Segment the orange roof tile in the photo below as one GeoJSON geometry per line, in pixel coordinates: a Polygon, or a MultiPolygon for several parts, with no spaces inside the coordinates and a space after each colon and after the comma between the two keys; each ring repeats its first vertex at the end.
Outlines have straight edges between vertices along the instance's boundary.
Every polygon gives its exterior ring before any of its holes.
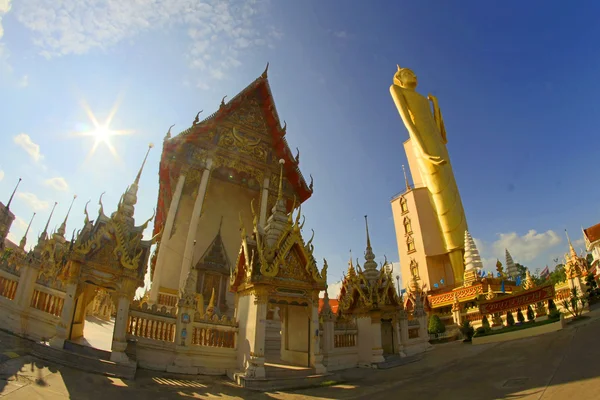
{"type": "MultiPolygon", "coordinates": [[[[330,299],[329,302],[331,308],[333,313],[336,314],[337,314],[338,309],[339,305],[338,300],[330,299]]],[[[323,298],[319,298],[319,313],[321,313],[324,304],[324,300],[323,298]]]]}
{"type": "Polygon", "coordinates": [[[592,243],[598,240],[600,240],[600,223],[591,227],[584,229],[584,232],[588,239],[590,243],[592,243]]]}

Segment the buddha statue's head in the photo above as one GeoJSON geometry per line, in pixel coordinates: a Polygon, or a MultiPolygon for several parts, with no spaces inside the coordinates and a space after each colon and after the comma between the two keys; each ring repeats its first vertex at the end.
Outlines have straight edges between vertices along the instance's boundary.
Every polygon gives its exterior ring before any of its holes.
{"type": "Polygon", "coordinates": [[[417,78],[415,74],[411,69],[407,68],[402,68],[398,65],[397,67],[398,69],[394,76],[393,80],[394,84],[407,89],[415,89],[417,86],[417,78]]]}

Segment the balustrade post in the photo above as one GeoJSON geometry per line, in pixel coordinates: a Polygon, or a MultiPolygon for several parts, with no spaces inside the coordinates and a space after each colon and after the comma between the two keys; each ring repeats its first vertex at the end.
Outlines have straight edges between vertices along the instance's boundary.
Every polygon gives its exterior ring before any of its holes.
{"type": "Polygon", "coordinates": [[[14,300],[18,308],[26,310],[30,307],[35,288],[36,283],[39,272],[39,268],[32,263],[26,263],[21,267],[21,271],[14,300]]]}

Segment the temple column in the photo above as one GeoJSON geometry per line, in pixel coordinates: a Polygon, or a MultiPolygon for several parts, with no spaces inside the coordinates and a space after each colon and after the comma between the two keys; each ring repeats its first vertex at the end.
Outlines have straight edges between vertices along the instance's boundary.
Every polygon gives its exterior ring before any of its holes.
{"type": "Polygon", "coordinates": [[[326,372],[326,368],[323,364],[323,355],[321,351],[320,342],[319,326],[318,303],[318,292],[314,300],[315,300],[312,307],[312,312],[310,332],[312,337],[308,339],[311,340],[311,354],[309,354],[310,360],[310,364],[315,370],[315,374],[322,374],[326,372]]]}
{"type": "Polygon", "coordinates": [[[323,316],[323,327],[322,338],[323,342],[322,351],[325,356],[329,355],[334,349],[335,323],[332,316],[323,316]]]}
{"type": "Polygon", "coordinates": [[[409,340],[408,329],[408,319],[406,313],[406,311],[401,311],[399,320],[400,332],[400,339],[403,346],[407,345],[409,340]]]}
{"type": "Polygon", "coordinates": [[[121,363],[129,363],[129,359],[125,352],[127,345],[127,325],[129,318],[129,308],[131,300],[134,297],[136,284],[132,279],[125,279],[121,285],[121,289],[116,293],[117,301],[117,314],[115,320],[111,352],[110,361],[121,363]]]}
{"type": "Polygon", "coordinates": [[[77,283],[69,283],[66,287],[65,299],[63,305],[60,320],[56,328],[56,335],[51,338],[49,343],[52,348],[63,349],[65,341],[68,339],[76,305],[77,291],[78,286],[77,283]]]}
{"type": "Polygon", "coordinates": [[[213,162],[211,158],[207,158],[205,168],[202,175],[190,221],[183,258],[181,271],[180,273],[179,288],[183,287],[188,274],[192,266],[194,254],[194,250],[199,221],[207,188],[211,170],[212,170],[213,162]]]}
{"type": "Polygon", "coordinates": [[[265,177],[263,182],[261,200],[260,218],[259,222],[260,226],[264,228],[266,222],[267,214],[267,208],[269,189],[270,179],[269,177],[265,177]]]}
{"type": "Polygon", "coordinates": [[[168,256],[166,255],[167,249],[167,245],[170,239],[173,229],[175,218],[182,194],[186,177],[186,171],[182,171],[179,177],[173,197],[170,204],[163,232],[160,240],[157,259],[150,292],[150,303],[155,304],[158,299],[161,277],[162,272],[168,256]]]}
{"type": "Polygon", "coordinates": [[[381,316],[378,312],[371,315],[371,326],[372,346],[372,350],[371,363],[377,363],[384,362],[382,343],[381,334],[381,316]]]}
{"type": "Polygon", "coordinates": [[[254,322],[254,341],[246,367],[246,376],[249,378],[265,378],[266,374],[264,366],[265,361],[266,327],[267,312],[268,310],[267,297],[266,293],[254,293],[254,305],[256,308],[256,318],[254,322]]]}
{"type": "Polygon", "coordinates": [[[392,323],[393,329],[393,334],[395,347],[394,352],[402,357],[405,357],[406,355],[403,350],[403,344],[401,334],[400,321],[396,318],[394,318],[392,323]]]}

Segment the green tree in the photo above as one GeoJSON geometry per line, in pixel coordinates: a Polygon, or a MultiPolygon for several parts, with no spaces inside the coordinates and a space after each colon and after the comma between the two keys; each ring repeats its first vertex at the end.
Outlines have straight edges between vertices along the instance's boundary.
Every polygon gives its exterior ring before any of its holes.
{"type": "Polygon", "coordinates": [[[517,270],[520,277],[521,277],[521,281],[524,281],[526,277],[526,272],[528,269],[528,268],[518,263],[515,263],[515,266],[517,270]]]}
{"type": "Polygon", "coordinates": [[[463,334],[464,338],[464,342],[471,342],[473,336],[475,332],[473,327],[471,326],[470,321],[466,320],[464,320],[460,328],[460,332],[463,334]]]}
{"type": "Polygon", "coordinates": [[[529,306],[528,304],[527,309],[527,320],[529,321],[533,321],[535,318],[535,314],[530,304],[529,306]]]}
{"type": "Polygon", "coordinates": [[[512,312],[508,311],[506,317],[506,322],[507,326],[514,326],[515,322],[512,312]]]}
{"type": "Polygon", "coordinates": [[[429,321],[428,332],[431,334],[438,334],[443,333],[447,330],[445,326],[440,319],[438,315],[434,314],[430,317],[429,321]]]}
{"type": "Polygon", "coordinates": [[[486,329],[486,330],[490,329],[490,324],[487,318],[487,316],[484,316],[482,320],[482,327],[486,329]]]}
{"type": "Polygon", "coordinates": [[[559,264],[555,266],[554,271],[550,273],[550,279],[549,277],[550,282],[556,285],[557,284],[566,280],[566,275],[564,267],[564,264],[559,264]]]}
{"type": "Polygon", "coordinates": [[[588,269],[591,268],[592,264],[592,263],[594,259],[593,255],[590,253],[588,253],[586,257],[586,261],[588,269]]]}
{"type": "Polygon", "coordinates": [[[587,292],[592,292],[596,289],[598,288],[597,282],[596,282],[594,274],[590,273],[589,272],[585,279],[588,287],[587,292]]]}
{"type": "Polygon", "coordinates": [[[525,318],[520,308],[519,308],[517,312],[517,319],[519,323],[523,323],[525,320],[525,318]]]}

